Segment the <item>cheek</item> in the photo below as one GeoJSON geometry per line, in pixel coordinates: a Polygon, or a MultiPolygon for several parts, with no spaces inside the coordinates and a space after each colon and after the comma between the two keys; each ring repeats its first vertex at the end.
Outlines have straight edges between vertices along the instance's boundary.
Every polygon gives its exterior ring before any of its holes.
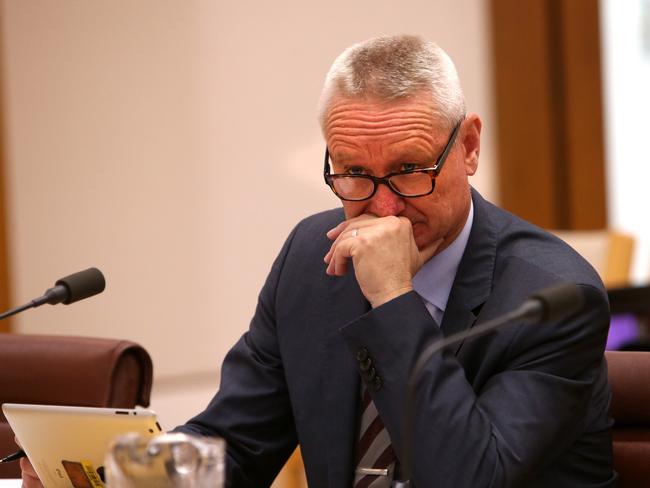
{"type": "Polygon", "coordinates": [[[448,220],[448,209],[445,201],[438,198],[438,196],[431,195],[426,201],[418,202],[413,202],[412,208],[413,218],[410,219],[413,223],[414,236],[418,244],[438,239],[444,233],[444,229],[448,220]]]}
{"type": "Polygon", "coordinates": [[[418,199],[414,199],[409,203],[409,207],[407,212],[410,219],[414,225],[414,229],[424,229],[432,225],[438,220],[439,208],[439,203],[437,197],[433,195],[431,195],[418,199]]]}

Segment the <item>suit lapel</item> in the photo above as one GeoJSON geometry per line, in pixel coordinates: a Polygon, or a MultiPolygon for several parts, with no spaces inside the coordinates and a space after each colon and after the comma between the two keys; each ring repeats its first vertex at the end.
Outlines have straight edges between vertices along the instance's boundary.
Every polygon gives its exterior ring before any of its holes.
{"type": "MultiPolygon", "coordinates": [[[[441,327],[445,337],[469,329],[475,322],[481,308],[489,296],[492,284],[494,267],[496,256],[497,231],[490,214],[490,205],[477,192],[472,189],[472,197],[474,208],[474,218],[469,239],[458,269],[447,304],[441,327]]],[[[462,343],[456,345],[455,352],[459,349],[462,343]]]]}
{"type": "Polygon", "coordinates": [[[369,305],[358,286],[351,268],[345,277],[331,278],[332,300],[328,315],[326,339],[325,362],[323,368],[324,400],[323,430],[327,433],[323,443],[323,455],[327,456],[329,480],[329,487],[351,486],[358,417],[358,406],[360,391],[360,380],[354,358],[339,332],[339,328],[356,319],[370,309],[369,305]]]}

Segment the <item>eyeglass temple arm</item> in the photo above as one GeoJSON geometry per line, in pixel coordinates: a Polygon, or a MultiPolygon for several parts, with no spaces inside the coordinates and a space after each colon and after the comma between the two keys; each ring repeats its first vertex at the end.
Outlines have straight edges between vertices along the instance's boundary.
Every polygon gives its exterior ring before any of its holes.
{"type": "Polygon", "coordinates": [[[436,172],[439,173],[447,159],[447,157],[453,146],[459,132],[459,130],[463,120],[460,120],[456,125],[453,130],[448,142],[439,158],[435,168],[436,172]]]}
{"type": "Polygon", "coordinates": [[[324,168],[323,173],[326,185],[327,183],[328,185],[327,177],[330,173],[329,172],[329,150],[327,146],[326,147],[326,148],[324,160],[324,168]]]}

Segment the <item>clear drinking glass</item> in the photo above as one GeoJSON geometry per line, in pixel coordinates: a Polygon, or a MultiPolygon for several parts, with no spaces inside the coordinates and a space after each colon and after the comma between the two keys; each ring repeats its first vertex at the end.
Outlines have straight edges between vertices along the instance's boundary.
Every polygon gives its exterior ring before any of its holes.
{"type": "Polygon", "coordinates": [[[162,434],[153,438],[145,438],[136,433],[129,433],[118,437],[112,442],[107,453],[105,466],[106,472],[106,487],[114,488],[223,488],[225,484],[225,444],[222,439],[190,436],[180,433],[162,434]]]}

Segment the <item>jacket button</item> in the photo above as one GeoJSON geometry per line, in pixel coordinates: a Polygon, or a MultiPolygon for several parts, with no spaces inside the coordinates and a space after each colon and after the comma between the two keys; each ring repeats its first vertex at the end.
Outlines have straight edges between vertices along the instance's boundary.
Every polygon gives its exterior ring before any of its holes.
{"type": "Polygon", "coordinates": [[[376,375],[372,381],[372,384],[374,391],[377,391],[381,389],[383,385],[383,381],[381,377],[376,375]]]}
{"type": "Polygon", "coordinates": [[[376,371],[374,367],[371,367],[371,368],[363,373],[363,377],[366,381],[370,382],[374,380],[377,375],[376,376],[376,371]]]}
{"type": "Polygon", "coordinates": [[[359,367],[362,372],[366,372],[367,371],[371,368],[372,364],[372,362],[371,358],[366,358],[366,360],[359,363],[359,367]]]}
{"type": "Polygon", "coordinates": [[[356,358],[358,362],[363,362],[364,360],[365,362],[368,357],[368,350],[365,348],[359,348],[356,354],[356,358]]]}

